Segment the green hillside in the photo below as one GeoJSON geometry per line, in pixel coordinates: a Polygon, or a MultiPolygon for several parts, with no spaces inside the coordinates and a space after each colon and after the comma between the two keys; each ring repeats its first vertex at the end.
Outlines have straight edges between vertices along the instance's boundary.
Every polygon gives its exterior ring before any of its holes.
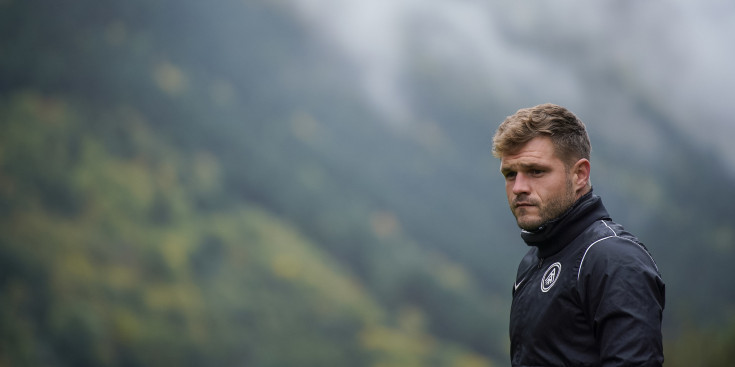
{"type": "MultiPolygon", "coordinates": [[[[373,110],[352,82],[353,71],[306,30],[284,2],[259,0],[206,3],[192,1],[56,2],[10,0],[0,5],[0,366],[504,366],[507,361],[507,319],[515,267],[525,250],[508,212],[496,163],[490,154],[490,138],[497,122],[516,109],[486,97],[462,98],[455,93],[462,84],[442,77],[426,64],[411,76],[416,104],[432,119],[394,125],[373,110]]],[[[639,100],[638,111],[670,148],[656,165],[619,148],[602,134],[594,135],[593,182],[614,216],[643,239],[655,256],[667,282],[666,337],[667,366],[725,366],[733,357],[729,347],[735,340],[735,293],[723,271],[735,258],[732,204],[735,193],[722,191],[735,181],[704,148],[693,146],[667,122],[667,115],[621,82],[613,86],[639,100]]]]}
{"type": "MultiPolygon", "coordinates": [[[[183,153],[154,135],[143,117],[128,109],[108,111],[104,120],[90,120],[79,111],[80,103],[21,92],[2,105],[2,189],[3,219],[0,231],[2,270],[2,365],[246,365],[269,366],[292,365],[490,365],[488,359],[451,340],[442,340],[428,332],[423,310],[406,304],[390,309],[380,303],[345,264],[340,264],[292,225],[255,204],[242,200],[214,205],[222,191],[222,170],[217,158],[205,151],[183,153]],[[106,133],[92,132],[97,125],[114,130],[115,149],[105,146],[106,133]]],[[[460,268],[438,257],[434,262],[436,275],[423,274],[448,291],[464,292],[471,288],[460,268]]],[[[386,219],[376,218],[375,229],[382,236],[393,237],[390,216],[386,219]]],[[[405,251],[418,252],[410,244],[376,241],[376,246],[406,247],[405,251]]]]}

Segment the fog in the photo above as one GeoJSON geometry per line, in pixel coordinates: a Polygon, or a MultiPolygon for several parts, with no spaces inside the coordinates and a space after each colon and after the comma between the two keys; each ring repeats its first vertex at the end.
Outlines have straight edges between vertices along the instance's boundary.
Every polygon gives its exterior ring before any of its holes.
{"type": "MultiPolygon", "coordinates": [[[[588,2],[567,0],[551,2],[541,1],[507,2],[502,1],[390,0],[288,0],[309,29],[357,70],[351,78],[361,85],[367,99],[393,124],[409,124],[423,119],[421,109],[410,103],[411,69],[431,65],[432,71],[450,80],[459,81],[467,88],[459,92],[511,107],[506,114],[528,105],[551,102],[565,105],[613,139],[647,153],[653,153],[663,148],[633,105],[643,96],[665,114],[667,121],[724,156],[735,173],[735,146],[729,141],[735,129],[732,119],[735,75],[729,64],[735,51],[731,38],[735,31],[735,3],[716,0],[698,1],[616,1],[588,2]]],[[[489,121],[489,127],[499,122],[489,121]]]]}

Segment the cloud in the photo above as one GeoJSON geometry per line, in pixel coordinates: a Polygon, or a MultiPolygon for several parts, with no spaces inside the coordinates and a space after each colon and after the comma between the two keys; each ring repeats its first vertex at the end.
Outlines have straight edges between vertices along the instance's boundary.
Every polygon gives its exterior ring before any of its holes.
{"type": "MultiPolygon", "coordinates": [[[[411,106],[410,69],[427,60],[442,67],[439,72],[473,81],[474,85],[486,84],[499,104],[518,107],[525,103],[553,101],[573,107],[595,105],[590,99],[597,91],[605,90],[605,77],[594,73],[607,73],[616,78],[622,78],[634,88],[655,100],[677,125],[700,140],[715,144],[723,152],[735,153],[725,134],[712,134],[708,129],[735,131],[729,118],[732,114],[732,93],[729,87],[735,83],[735,76],[729,65],[735,53],[730,37],[735,31],[735,4],[720,0],[657,2],[619,1],[586,2],[574,0],[513,2],[468,0],[288,0],[318,36],[330,43],[354,64],[356,83],[361,86],[367,99],[392,122],[415,120],[421,113],[411,106]]],[[[611,110],[632,110],[631,106],[617,106],[611,110]]],[[[611,103],[626,103],[622,98],[612,97],[611,103]]],[[[640,117],[630,116],[629,121],[639,121],[640,117]]]]}

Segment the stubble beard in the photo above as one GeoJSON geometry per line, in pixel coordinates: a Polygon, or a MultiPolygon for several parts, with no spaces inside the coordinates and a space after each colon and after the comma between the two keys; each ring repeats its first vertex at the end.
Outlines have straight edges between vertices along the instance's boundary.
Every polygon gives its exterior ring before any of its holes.
{"type": "Polygon", "coordinates": [[[543,203],[536,199],[532,199],[525,196],[519,196],[514,199],[514,202],[521,201],[528,201],[538,209],[538,214],[537,218],[531,219],[532,218],[524,219],[522,213],[517,212],[527,210],[523,208],[517,208],[512,211],[517,221],[518,226],[524,230],[533,232],[537,230],[544,224],[559,217],[569,209],[573,205],[576,200],[576,196],[574,190],[572,180],[566,180],[564,194],[549,198],[549,200],[543,203]]]}

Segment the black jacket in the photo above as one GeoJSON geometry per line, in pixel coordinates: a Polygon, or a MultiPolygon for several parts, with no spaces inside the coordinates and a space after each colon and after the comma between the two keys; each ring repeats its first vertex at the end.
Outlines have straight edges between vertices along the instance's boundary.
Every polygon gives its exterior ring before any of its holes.
{"type": "Polygon", "coordinates": [[[531,248],[520,263],[514,287],[510,321],[511,361],[513,366],[661,366],[663,362],[661,323],[665,300],[665,287],[653,258],[645,247],[619,224],[612,222],[600,198],[590,192],[578,200],[565,214],[534,232],[522,231],[522,238],[531,248]]]}

